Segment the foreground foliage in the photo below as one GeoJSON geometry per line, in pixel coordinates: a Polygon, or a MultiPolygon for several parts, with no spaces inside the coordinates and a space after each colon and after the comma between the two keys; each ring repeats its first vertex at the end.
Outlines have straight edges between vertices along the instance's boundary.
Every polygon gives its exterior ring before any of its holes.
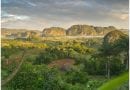
{"type": "Polygon", "coordinates": [[[127,82],[123,83],[120,83],[119,80],[123,81],[128,79],[128,74],[123,77],[120,77],[111,81],[111,77],[112,79],[116,77],[122,73],[126,71],[128,71],[128,37],[125,35],[119,32],[119,38],[116,37],[116,41],[114,37],[118,35],[109,34],[107,39],[104,38],[102,42],[98,39],[85,39],[79,40],[57,41],[43,41],[39,42],[25,41],[19,40],[21,41],[13,40],[7,40],[3,41],[2,51],[3,49],[2,58],[2,75],[5,79],[14,69],[11,69],[11,66],[15,66],[12,68],[17,68],[17,66],[20,61],[17,61],[17,60],[16,56],[20,57],[22,52],[20,51],[25,50],[29,52],[25,53],[24,62],[20,70],[11,81],[4,86],[2,86],[3,90],[16,90],[95,90],[104,84],[103,89],[104,88],[108,88],[110,90],[108,87],[118,87],[117,90],[121,90],[120,89],[124,90],[124,88],[127,90],[128,86],[127,82]],[[74,64],[69,64],[72,66],[70,67],[64,67],[61,69],[58,67],[49,67],[50,64],[58,60],[64,60],[74,60],[74,64]],[[110,80],[111,85],[105,84],[104,83],[110,80]],[[108,42],[112,40],[112,43],[108,42]]]}

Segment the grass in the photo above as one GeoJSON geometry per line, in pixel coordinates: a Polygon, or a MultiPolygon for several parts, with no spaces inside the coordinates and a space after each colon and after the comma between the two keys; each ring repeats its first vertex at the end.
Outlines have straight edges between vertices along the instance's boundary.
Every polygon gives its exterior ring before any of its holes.
{"type": "Polygon", "coordinates": [[[99,86],[98,90],[115,90],[127,81],[129,80],[129,73],[127,73],[129,72],[125,73],[116,78],[113,79],[104,84],[100,87],[99,86]]]}

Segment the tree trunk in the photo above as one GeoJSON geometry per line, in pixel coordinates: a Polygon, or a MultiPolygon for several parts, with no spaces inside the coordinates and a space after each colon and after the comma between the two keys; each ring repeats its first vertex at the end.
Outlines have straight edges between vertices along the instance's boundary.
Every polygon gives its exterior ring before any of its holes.
{"type": "Polygon", "coordinates": [[[126,70],[130,69],[129,68],[129,50],[126,55],[126,63],[125,61],[126,66],[126,70]]]}
{"type": "Polygon", "coordinates": [[[108,68],[107,77],[109,80],[110,76],[110,60],[108,58],[108,68]]]}
{"type": "Polygon", "coordinates": [[[108,61],[106,64],[106,77],[107,77],[108,65],[108,61]]]}
{"type": "Polygon", "coordinates": [[[110,57],[108,57],[107,64],[107,78],[110,79],[110,57]]]}

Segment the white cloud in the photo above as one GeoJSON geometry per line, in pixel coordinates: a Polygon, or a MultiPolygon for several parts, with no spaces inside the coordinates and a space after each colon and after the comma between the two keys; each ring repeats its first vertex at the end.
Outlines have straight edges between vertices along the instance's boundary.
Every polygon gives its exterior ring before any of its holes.
{"type": "Polygon", "coordinates": [[[128,20],[129,15],[126,13],[112,13],[111,16],[118,19],[125,21],[129,21],[128,20]]]}
{"type": "Polygon", "coordinates": [[[34,23],[36,24],[37,23],[41,28],[44,24],[45,27],[52,26],[56,26],[54,25],[65,27],[65,28],[69,26],[71,25],[69,24],[89,24],[100,25],[100,26],[112,24],[117,26],[118,27],[122,27],[127,28],[128,26],[128,0],[1,0],[3,1],[7,1],[9,2],[2,3],[2,9],[7,12],[9,12],[12,14],[3,14],[2,17],[2,22],[8,22],[6,24],[8,26],[9,24],[7,24],[9,21],[9,23],[13,23],[10,25],[18,26],[19,23],[15,23],[18,21],[25,23],[27,21],[31,21],[29,22],[28,22],[27,26],[30,25],[30,27],[37,28],[33,25],[34,23]],[[33,23],[32,20],[35,20],[33,23]],[[29,23],[32,23],[32,25],[31,24],[29,23]],[[30,18],[31,16],[31,20],[30,18]]]}
{"type": "Polygon", "coordinates": [[[128,20],[129,15],[127,14],[122,14],[120,17],[120,19],[124,20],[128,20]]]}
{"type": "Polygon", "coordinates": [[[24,0],[27,4],[34,7],[37,6],[35,3],[30,2],[26,0],[24,0]]]}
{"type": "Polygon", "coordinates": [[[2,13],[1,23],[4,23],[12,21],[23,20],[27,20],[31,18],[29,16],[21,15],[17,15],[5,13],[3,15],[2,13]]]}

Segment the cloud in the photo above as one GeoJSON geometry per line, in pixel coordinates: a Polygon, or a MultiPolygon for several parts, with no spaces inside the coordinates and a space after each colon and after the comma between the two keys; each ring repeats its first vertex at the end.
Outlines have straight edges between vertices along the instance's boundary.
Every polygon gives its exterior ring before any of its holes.
{"type": "Polygon", "coordinates": [[[127,14],[123,14],[119,17],[123,20],[128,20],[129,15],[127,14]]]}
{"type": "Polygon", "coordinates": [[[24,0],[24,2],[31,6],[34,6],[32,7],[38,6],[36,4],[26,0],[24,0]]]}
{"type": "Polygon", "coordinates": [[[6,12],[3,12],[2,14],[2,18],[1,22],[3,23],[8,22],[20,20],[27,20],[31,18],[28,16],[22,15],[18,15],[10,14],[6,12]]]}
{"type": "Polygon", "coordinates": [[[127,14],[119,14],[115,13],[111,15],[116,18],[124,21],[128,21],[128,19],[129,15],[127,14]]]}
{"type": "MultiPolygon", "coordinates": [[[[66,27],[70,25],[67,23],[72,23],[80,21],[80,23],[88,24],[101,25],[109,25],[109,23],[113,23],[120,26],[121,27],[127,28],[129,26],[125,23],[128,23],[128,0],[2,0],[2,10],[7,12],[10,14],[15,15],[13,16],[9,16],[11,17],[7,19],[4,21],[22,20],[23,22],[26,20],[31,21],[27,23],[37,23],[40,27],[44,24],[45,27],[57,25],[58,27],[58,25],[66,28],[66,27]],[[64,25],[62,25],[58,23],[62,23],[64,25]]],[[[1,17],[3,18],[5,19],[5,17],[1,17]]],[[[36,27],[32,26],[30,27],[34,27],[34,28],[36,27]]],[[[17,24],[16,22],[15,24],[17,24]]],[[[6,25],[7,27],[7,24],[6,25]]]]}

